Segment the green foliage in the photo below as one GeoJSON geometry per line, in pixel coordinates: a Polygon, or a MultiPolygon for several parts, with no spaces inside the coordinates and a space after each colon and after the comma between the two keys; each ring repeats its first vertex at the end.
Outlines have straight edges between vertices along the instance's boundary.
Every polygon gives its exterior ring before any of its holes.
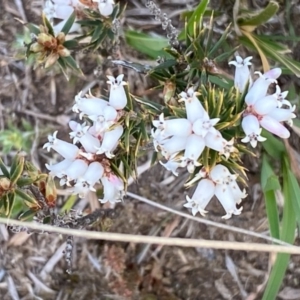
{"type": "MultiPolygon", "coordinates": [[[[283,160],[282,175],[283,173],[283,188],[284,200],[283,215],[281,225],[280,240],[290,243],[294,243],[296,226],[296,217],[295,212],[300,215],[300,211],[295,211],[292,201],[293,196],[295,191],[291,183],[289,175],[290,169],[290,165],[286,157],[283,160]]],[[[277,295],[283,280],[289,262],[290,256],[289,254],[280,253],[277,256],[269,277],[268,283],[263,296],[263,300],[275,299],[277,295]]],[[[299,186],[297,182],[298,190],[299,186]]]]}
{"type": "Polygon", "coordinates": [[[4,154],[8,154],[11,150],[22,150],[28,153],[30,152],[32,144],[34,137],[34,131],[30,123],[28,122],[24,119],[22,119],[21,122],[21,126],[17,126],[15,125],[11,122],[8,123],[8,129],[6,129],[0,132],[0,145],[4,154]]]}
{"type": "Polygon", "coordinates": [[[53,207],[56,200],[56,189],[53,184],[52,179],[49,175],[40,173],[31,163],[25,161],[24,155],[15,155],[9,169],[0,158],[0,168],[3,174],[4,175],[0,175],[0,216],[14,217],[19,216],[22,211],[23,219],[31,217],[39,210],[46,207],[53,207]],[[37,194],[32,192],[33,190],[37,191],[45,200],[40,200],[37,194]]]}
{"type": "Polygon", "coordinates": [[[100,50],[102,55],[107,56],[111,55],[112,47],[115,45],[117,37],[116,36],[116,30],[117,30],[114,26],[113,21],[121,16],[126,8],[126,4],[120,2],[115,5],[114,10],[112,14],[109,18],[103,16],[97,11],[87,9],[85,12],[86,17],[82,20],[76,22],[84,29],[84,33],[76,38],[76,40],[81,41],[89,41],[84,43],[82,50],[88,49],[95,50],[100,50]]]}
{"type": "Polygon", "coordinates": [[[160,56],[168,57],[172,57],[166,53],[163,49],[168,46],[168,41],[166,38],[159,36],[152,36],[148,34],[143,33],[132,30],[126,30],[125,35],[126,43],[141,53],[145,54],[146,55],[150,58],[155,59],[160,56]]]}

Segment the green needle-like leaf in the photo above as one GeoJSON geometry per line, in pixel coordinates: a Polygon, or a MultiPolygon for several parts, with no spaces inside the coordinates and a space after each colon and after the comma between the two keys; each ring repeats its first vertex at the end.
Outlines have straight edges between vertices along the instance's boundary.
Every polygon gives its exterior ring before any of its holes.
{"type": "Polygon", "coordinates": [[[290,195],[297,221],[300,226],[300,189],[299,184],[295,176],[290,169],[287,170],[288,180],[288,187],[291,194],[292,195],[290,195]]]}
{"type": "Polygon", "coordinates": [[[0,156],[0,168],[3,174],[6,178],[9,178],[10,176],[9,172],[6,167],[4,163],[1,158],[0,156]]]}
{"type": "MultiPolygon", "coordinates": [[[[187,23],[186,28],[188,34],[193,34],[194,29],[194,25],[199,23],[199,22],[203,16],[206,10],[209,0],[202,0],[195,9],[192,15],[189,19],[187,23]]],[[[179,35],[178,39],[181,40],[183,40],[185,36],[185,28],[179,35]]]]}
{"type": "Polygon", "coordinates": [[[24,167],[25,160],[24,156],[16,155],[14,159],[13,160],[10,172],[10,179],[12,183],[13,186],[17,181],[21,175],[23,171],[24,167]]]}
{"type": "Polygon", "coordinates": [[[261,174],[261,185],[263,190],[266,207],[267,215],[270,229],[272,237],[279,239],[279,215],[276,202],[276,198],[275,191],[281,189],[281,187],[278,178],[272,169],[267,159],[266,154],[263,157],[262,169],[261,174]]]}
{"type": "Polygon", "coordinates": [[[62,32],[66,35],[68,34],[75,21],[76,17],[75,9],[74,11],[70,16],[66,22],[61,30],[61,32],[62,32]]]}
{"type": "MultiPolygon", "coordinates": [[[[282,223],[282,228],[280,238],[283,241],[293,244],[295,237],[296,221],[294,209],[291,198],[293,193],[290,188],[288,173],[290,167],[286,159],[284,159],[283,176],[283,185],[284,203],[282,223]]],[[[264,293],[262,300],[268,300],[275,299],[281,286],[290,258],[290,254],[279,253],[271,271],[267,286],[264,293]]]]}

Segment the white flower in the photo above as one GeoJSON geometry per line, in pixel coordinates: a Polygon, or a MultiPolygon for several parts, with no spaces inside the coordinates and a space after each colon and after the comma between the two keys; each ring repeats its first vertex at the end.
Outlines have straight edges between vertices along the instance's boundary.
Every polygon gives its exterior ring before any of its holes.
{"type": "Polygon", "coordinates": [[[183,155],[185,159],[188,159],[193,162],[191,163],[195,166],[197,166],[199,165],[198,160],[203,151],[205,147],[205,142],[203,138],[202,137],[195,134],[191,134],[187,139],[186,144],[185,151],[183,155]]]}
{"type": "Polygon", "coordinates": [[[192,214],[195,216],[197,212],[204,216],[207,212],[205,208],[213,196],[214,194],[215,189],[215,185],[211,180],[207,179],[202,179],[197,186],[197,187],[192,197],[186,196],[186,200],[189,202],[183,205],[186,207],[192,209],[192,214]]]}
{"type": "Polygon", "coordinates": [[[116,147],[118,144],[119,138],[122,136],[123,132],[123,128],[121,125],[117,125],[115,128],[109,131],[105,132],[101,145],[101,146],[96,148],[97,151],[96,152],[97,154],[101,154],[105,153],[105,155],[109,158],[115,157],[114,156],[112,153],[112,152],[116,147]]]}
{"type": "Polygon", "coordinates": [[[260,77],[255,81],[249,90],[245,98],[245,102],[249,105],[253,105],[257,101],[262,98],[266,96],[269,87],[271,83],[277,83],[276,79],[281,75],[281,69],[279,68],[275,68],[263,74],[259,72],[254,72],[258,74],[259,74],[260,77]]]}
{"type": "Polygon", "coordinates": [[[174,155],[165,163],[164,163],[161,161],[158,162],[163,166],[169,171],[171,171],[175,176],[179,176],[178,175],[177,169],[180,167],[185,167],[186,165],[185,161],[183,160],[175,160],[175,155],[174,155]]]}
{"type": "Polygon", "coordinates": [[[53,135],[54,136],[48,135],[48,142],[44,144],[43,148],[47,148],[47,151],[50,151],[50,149],[53,149],[65,158],[70,160],[74,160],[76,158],[80,151],[79,151],[78,147],[72,144],[59,139],[56,137],[57,133],[57,131],[55,131],[53,135]]]}
{"type": "Polygon", "coordinates": [[[288,109],[276,108],[271,111],[268,115],[279,122],[281,122],[285,121],[290,123],[294,117],[295,119],[296,117],[296,115],[294,113],[296,106],[292,106],[288,109]]]}
{"type": "Polygon", "coordinates": [[[259,122],[257,118],[256,117],[252,115],[247,115],[249,116],[244,117],[242,121],[242,127],[246,135],[246,137],[241,140],[244,143],[248,143],[249,141],[251,145],[254,149],[257,145],[258,140],[259,141],[262,142],[266,140],[266,138],[262,137],[261,134],[262,128],[260,128],[259,122]]]}
{"type": "Polygon", "coordinates": [[[124,89],[124,85],[127,85],[127,83],[123,81],[122,82],[124,75],[122,74],[115,78],[112,76],[107,76],[109,80],[106,82],[111,85],[110,90],[109,100],[109,104],[115,108],[117,110],[123,109],[126,105],[127,103],[127,99],[126,94],[124,89]]]}
{"type": "Polygon", "coordinates": [[[250,60],[252,59],[252,56],[248,57],[244,59],[240,56],[236,56],[236,61],[231,61],[230,60],[229,65],[233,64],[236,68],[235,73],[234,83],[236,88],[242,93],[244,92],[247,82],[250,81],[250,85],[248,86],[251,86],[251,78],[250,74],[249,67],[251,64],[250,60]]]}
{"type": "Polygon", "coordinates": [[[101,178],[101,182],[103,186],[104,196],[104,198],[99,200],[102,204],[107,202],[114,203],[122,201],[124,194],[124,186],[121,180],[115,175],[111,175],[110,177],[103,177],[101,178]]]}
{"type": "Polygon", "coordinates": [[[96,153],[96,148],[100,147],[100,141],[89,133],[88,131],[90,127],[85,125],[87,123],[80,124],[74,121],[70,121],[69,124],[70,128],[74,130],[74,131],[69,133],[71,138],[73,138],[73,142],[74,144],[78,142],[80,142],[83,147],[84,147],[85,151],[92,153],[96,153]]]}
{"type": "Polygon", "coordinates": [[[69,184],[69,181],[75,180],[79,178],[87,171],[88,165],[86,161],[79,159],[77,159],[71,163],[70,166],[62,173],[67,176],[66,183],[69,184]]]}
{"type": "Polygon", "coordinates": [[[160,134],[165,137],[169,137],[175,135],[179,137],[186,137],[192,133],[192,125],[190,121],[184,118],[179,118],[166,120],[164,119],[164,115],[163,113],[159,116],[159,120],[155,120],[152,122],[155,127],[160,130],[160,134]]]}
{"type": "Polygon", "coordinates": [[[83,197],[90,191],[96,192],[94,185],[102,178],[104,171],[104,169],[102,165],[98,162],[92,162],[88,167],[86,171],[82,176],[82,177],[78,178],[76,183],[74,187],[74,193],[78,194],[82,197],[83,197]]]}
{"type": "Polygon", "coordinates": [[[214,194],[218,199],[222,205],[226,212],[226,216],[221,217],[226,219],[231,217],[232,214],[238,215],[242,212],[242,207],[237,210],[236,205],[240,203],[242,199],[246,197],[245,191],[241,191],[239,187],[236,182],[237,175],[232,175],[226,167],[222,165],[218,164],[213,168],[209,174],[210,178],[200,180],[200,181],[192,198],[187,197],[188,203],[184,206],[192,208],[192,213],[194,214],[199,211],[203,215],[206,213],[205,208],[214,194]]]}
{"type": "Polygon", "coordinates": [[[234,146],[234,138],[233,138],[229,141],[225,141],[227,140],[223,139],[223,147],[219,152],[220,155],[224,155],[226,159],[230,159],[229,158],[232,152],[238,151],[237,150],[234,146]]]}
{"type": "Polygon", "coordinates": [[[108,104],[108,102],[102,99],[98,98],[86,98],[82,97],[82,92],[79,93],[79,94],[75,96],[75,103],[73,106],[72,110],[77,113],[81,112],[80,117],[81,119],[82,115],[90,115],[101,114],[104,109],[108,104]]]}
{"type": "Polygon", "coordinates": [[[276,94],[271,94],[273,95],[268,95],[258,100],[254,103],[252,108],[255,112],[255,114],[261,115],[265,115],[269,113],[277,107],[277,98],[276,94]]]}
{"type": "Polygon", "coordinates": [[[198,135],[202,137],[205,137],[208,132],[214,132],[215,128],[212,126],[214,126],[219,122],[220,118],[210,119],[207,113],[205,113],[202,118],[197,119],[194,123],[193,126],[193,132],[198,135]]]}
{"type": "Polygon", "coordinates": [[[172,137],[164,140],[164,141],[160,146],[162,155],[167,159],[168,159],[174,154],[185,149],[186,147],[187,139],[186,137],[182,137],[174,136],[172,137]]]}
{"type": "Polygon", "coordinates": [[[61,174],[71,165],[72,161],[67,159],[65,159],[60,162],[53,165],[45,164],[46,168],[51,172],[49,174],[54,177],[60,174],[61,174]]]}
{"type": "Polygon", "coordinates": [[[279,108],[283,106],[281,105],[286,105],[291,108],[292,105],[291,104],[288,100],[284,99],[287,97],[288,93],[288,91],[281,92],[280,86],[276,85],[276,93],[277,97],[278,105],[279,108]]]}
{"type": "Polygon", "coordinates": [[[238,215],[242,212],[242,207],[238,209],[236,207],[237,201],[235,201],[234,196],[232,190],[228,185],[224,184],[220,185],[218,183],[215,188],[215,194],[218,199],[226,212],[226,214],[221,218],[226,219],[228,219],[233,215],[231,214],[238,215]]]}
{"type": "Polygon", "coordinates": [[[261,118],[260,123],[261,126],[270,132],[282,138],[288,138],[290,137],[290,133],[287,129],[286,127],[276,120],[271,117],[267,115],[261,118]]]}
{"type": "Polygon", "coordinates": [[[93,122],[94,129],[97,135],[106,131],[114,124],[117,118],[118,113],[117,113],[116,109],[111,106],[106,106],[101,113],[98,113],[98,115],[89,115],[89,117],[94,123],[93,122]]]}
{"type": "Polygon", "coordinates": [[[186,110],[187,118],[191,123],[193,123],[198,119],[203,117],[206,112],[197,96],[199,95],[199,93],[194,91],[192,87],[188,89],[187,93],[183,92],[182,92],[178,95],[182,97],[179,99],[179,103],[180,102],[184,101],[186,110]]]}
{"type": "Polygon", "coordinates": [[[112,0],[93,0],[93,2],[98,2],[98,7],[101,15],[107,17],[112,14],[114,7],[114,1],[112,0]]]}

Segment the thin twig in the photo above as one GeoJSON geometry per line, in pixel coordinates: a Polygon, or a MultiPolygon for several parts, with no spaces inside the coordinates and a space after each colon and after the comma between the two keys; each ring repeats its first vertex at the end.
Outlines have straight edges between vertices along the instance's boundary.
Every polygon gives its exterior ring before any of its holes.
{"type": "Polygon", "coordinates": [[[175,210],[171,208],[155,202],[143,197],[130,192],[127,192],[127,196],[131,197],[135,199],[161,209],[172,213],[183,217],[191,220],[211,226],[217,227],[222,229],[247,235],[270,241],[277,244],[284,245],[288,246],[289,244],[278,239],[274,238],[258,233],[248,230],[216,222],[201,218],[194,217],[188,214],[175,210]]]}
{"type": "Polygon", "coordinates": [[[24,222],[15,220],[11,220],[4,218],[0,218],[0,223],[6,224],[9,226],[15,225],[16,226],[21,226],[40,231],[56,233],[81,237],[88,239],[102,240],[135,243],[141,243],[158,244],[172,246],[188,247],[209,248],[231,250],[264,252],[285,253],[300,255],[300,247],[291,245],[287,246],[277,245],[270,245],[257,243],[237,242],[206,240],[179,238],[171,238],[151,236],[137,235],[106,232],[96,232],[84,230],[77,230],[73,229],[56,227],[37,223],[24,222]]]}

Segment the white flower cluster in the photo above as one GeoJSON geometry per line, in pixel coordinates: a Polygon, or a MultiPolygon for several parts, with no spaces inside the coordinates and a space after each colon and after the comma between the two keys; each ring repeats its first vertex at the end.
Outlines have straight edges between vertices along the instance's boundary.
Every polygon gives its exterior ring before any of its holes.
{"type": "Polygon", "coordinates": [[[161,153],[167,161],[166,163],[160,162],[166,169],[172,171],[174,175],[178,176],[177,167],[187,167],[188,172],[193,173],[196,167],[200,166],[199,159],[205,147],[212,149],[219,152],[219,154],[223,155],[228,159],[231,152],[235,151],[232,140],[228,142],[223,138],[221,134],[214,126],[219,122],[220,118],[210,119],[208,114],[203,107],[200,101],[197,97],[198,93],[192,88],[189,88],[187,92],[180,93],[181,99],[185,104],[187,118],[164,119],[164,115],[160,114],[159,120],[152,121],[155,128],[152,129],[152,134],[154,146],[156,151],[161,153]]]}
{"type": "MultiPolygon", "coordinates": [[[[53,18],[64,20],[58,24],[54,26],[55,32],[60,32],[63,27],[70,16],[74,11],[81,11],[85,8],[90,6],[87,1],[73,0],[47,0],[43,11],[49,20],[53,20],[53,18]]],[[[114,7],[114,0],[93,0],[92,2],[98,3],[98,7],[99,11],[102,16],[107,17],[111,15],[113,11],[114,7]]],[[[74,23],[70,31],[70,32],[79,31],[80,29],[80,24],[74,23]]]]}
{"type": "Polygon", "coordinates": [[[249,89],[245,98],[245,101],[247,106],[243,114],[242,127],[246,135],[242,142],[246,143],[250,142],[252,147],[256,147],[258,141],[262,142],[267,139],[261,136],[262,127],[274,134],[282,138],[287,138],[291,135],[282,122],[286,122],[290,125],[292,125],[292,119],[296,117],[294,113],[296,107],[291,105],[289,101],[285,99],[289,91],[281,92],[276,80],[281,74],[281,68],[275,68],[263,74],[256,72],[260,77],[252,84],[250,73],[248,66],[251,65],[250,61],[252,57],[248,57],[244,60],[239,56],[237,56],[235,61],[228,62],[236,66],[235,77],[235,86],[241,92],[243,93],[249,80],[249,89]],[[273,94],[268,94],[269,85],[273,83],[276,83],[276,92],[273,94]]]}
{"type": "Polygon", "coordinates": [[[231,214],[238,215],[242,212],[242,206],[238,209],[236,208],[236,204],[240,204],[242,199],[247,196],[245,191],[241,191],[236,181],[237,175],[231,174],[227,168],[220,164],[218,164],[212,168],[210,172],[203,171],[202,169],[196,177],[198,178],[202,178],[198,184],[196,189],[192,197],[186,196],[187,202],[184,206],[192,209],[192,214],[194,215],[198,212],[204,216],[208,212],[205,209],[212,197],[215,195],[218,199],[222,205],[227,214],[221,218],[228,219],[233,215],[231,214]]]}
{"type": "MultiPolygon", "coordinates": [[[[227,159],[237,149],[233,146],[234,140],[228,141],[224,139],[219,131],[214,126],[219,122],[220,118],[211,119],[198,98],[198,94],[193,88],[189,88],[187,92],[180,93],[181,99],[178,101],[184,101],[187,117],[170,119],[165,120],[163,113],[158,120],[153,121],[154,128],[152,130],[152,134],[155,150],[161,153],[167,161],[166,163],[159,162],[168,170],[172,171],[174,175],[178,176],[177,167],[186,167],[189,173],[193,173],[196,167],[201,165],[199,160],[204,149],[206,147],[217,151],[227,159]]],[[[240,190],[236,182],[237,175],[232,175],[227,168],[220,164],[217,165],[209,172],[202,170],[194,177],[193,182],[201,178],[196,190],[192,198],[187,197],[188,202],[184,206],[192,209],[193,216],[198,212],[203,215],[206,213],[205,208],[213,195],[217,196],[225,210],[227,214],[222,218],[229,218],[232,214],[239,215],[242,209],[237,209],[236,204],[240,203],[242,198],[246,197],[245,192],[240,190]]]]}
{"type": "Polygon", "coordinates": [[[123,114],[122,109],[127,105],[127,99],[124,87],[123,75],[120,75],[116,78],[108,76],[110,87],[109,101],[94,97],[90,95],[83,97],[81,92],[75,98],[75,104],[72,109],[79,114],[80,119],[85,116],[92,121],[92,125],[82,124],[72,121],[69,124],[71,129],[70,136],[73,140],[73,144],[56,138],[57,130],[53,135],[48,136],[48,142],[43,146],[49,151],[52,149],[59,153],[65,159],[54,165],[46,165],[51,175],[60,178],[60,185],[73,185],[72,192],[83,197],[90,191],[95,191],[95,185],[101,181],[104,192],[104,198],[100,200],[103,204],[108,201],[112,203],[121,201],[124,194],[124,183],[111,171],[109,158],[110,160],[114,156],[113,152],[116,148],[123,133],[123,128],[119,123],[120,118],[123,114]],[[78,142],[81,146],[77,146],[78,142]]]}

